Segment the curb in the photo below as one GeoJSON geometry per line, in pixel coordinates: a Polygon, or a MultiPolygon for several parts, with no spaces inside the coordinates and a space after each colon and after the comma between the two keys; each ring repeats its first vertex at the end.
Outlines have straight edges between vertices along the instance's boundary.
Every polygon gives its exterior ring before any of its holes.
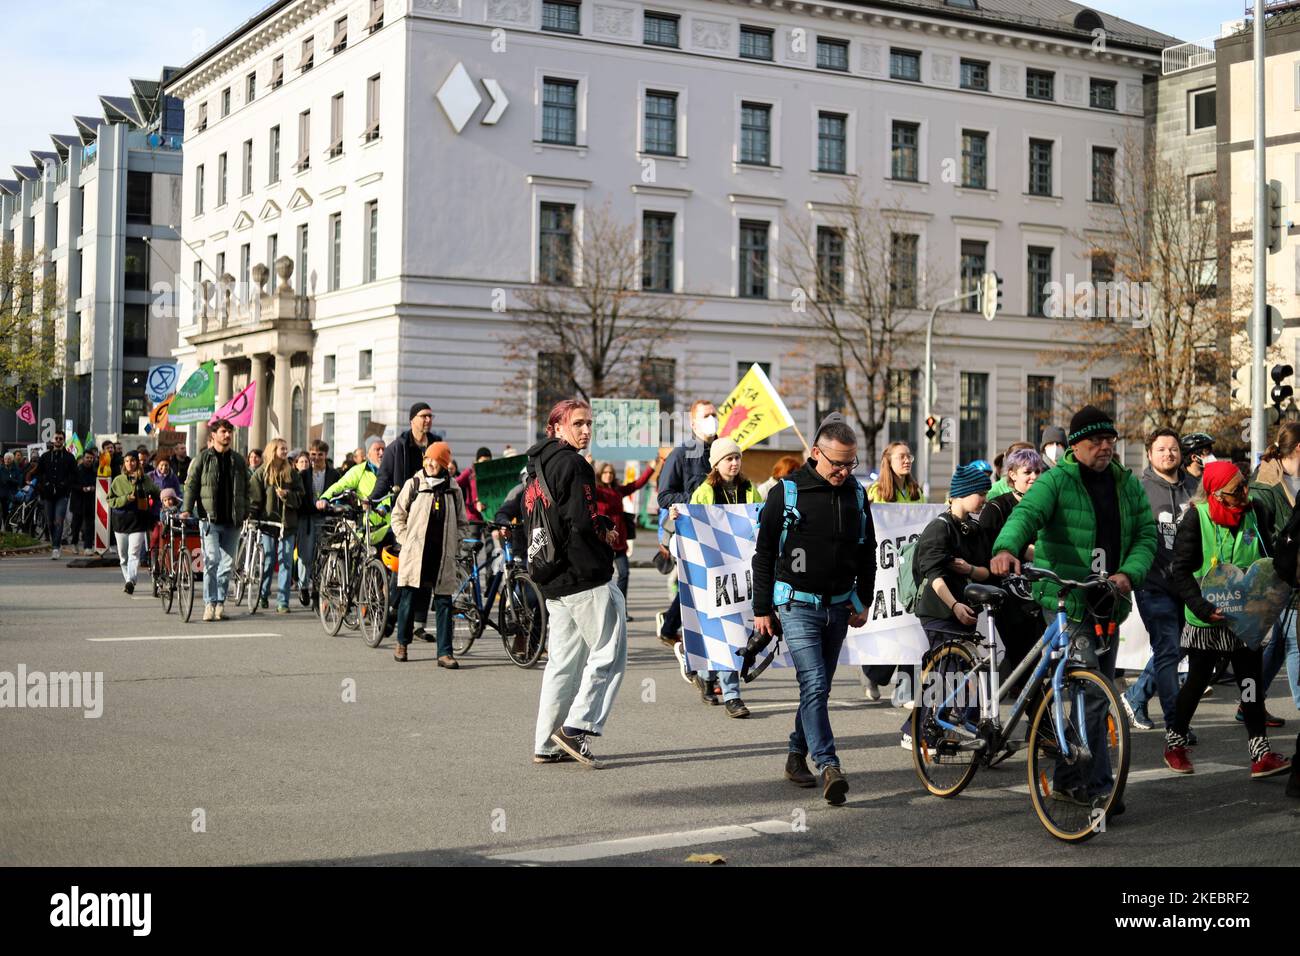
{"type": "Polygon", "coordinates": [[[21,548],[0,550],[0,557],[19,556],[44,552],[51,550],[50,545],[44,544],[21,548]]]}

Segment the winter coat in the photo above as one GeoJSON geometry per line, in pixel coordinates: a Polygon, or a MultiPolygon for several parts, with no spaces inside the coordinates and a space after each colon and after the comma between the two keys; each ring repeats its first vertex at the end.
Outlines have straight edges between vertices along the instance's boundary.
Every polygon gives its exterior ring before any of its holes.
{"type": "MultiPolygon", "coordinates": [[[[921,586],[916,607],[917,616],[956,622],[955,614],[934,590],[932,581],[942,577],[953,599],[965,604],[964,589],[973,579],[950,570],[947,565],[960,557],[975,567],[986,567],[989,559],[986,539],[975,519],[971,515],[959,522],[950,511],[937,516],[925,526],[917,541],[914,551],[913,571],[921,586]]],[[[974,629],[957,624],[958,629],[974,629]]]]}
{"type": "MultiPolygon", "coordinates": [[[[97,466],[78,465],[77,474],[77,483],[70,496],[69,507],[69,512],[74,515],[93,516],[95,499],[97,492],[97,466]],[[88,487],[89,491],[81,490],[88,487]]],[[[155,505],[153,516],[157,517],[157,506],[155,505]]],[[[155,476],[150,475],[151,480],[155,476]]]]}
{"type": "Polygon", "coordinates": [[[154,517],[150,507],[150,499],[157,501],[160,497],[160,490],[149,477],[140,474],[134,482],[127,474],[123,473],[112,480],[107,502],[112,511],[112,523],[113,531],[127,534],[147,531],[154,525],[154,517]],[[143,510],[139,506],[141,501],[147,506],[143,510]]]}
{"type": "Polygon", "coordinates": [[[423,565],[426,537],[435,505],[443,512],[441,558],[433,582],[433,594],[453,595],[460,584],[455,561],[462,539],[470,534],[469,524],[464,518],[464,500],[459,487],[446,471],[437,478],[429,477],[422,467],[420,473],[406,481],[397,496],[392,512],[392,529],[401,547],[398,565],[398,586],[417,588],[425,576],[423,565]]]}
{"type": "Polygon", "coordinates": [[[301,485],[296,479],[296,471],[285,488],[286,496],[282,502],[268,482],[265,468],[259,468],[253,474],[250,480],[249,499],[249,515],[254,518],[283,523],[283,537],[290,537],[296,530],[299,518],[298,511],[302,496],[301,485]]]}
{"type": "Polygon", "coordinates": [[[1173,555],[1175,536],[1179,519],[1190,504],[1199,487],[1198,479],[1180,470],[1178,482],[1171,483],[1160,477],[1149,464],[1142,472],[1141,482],[1150,504],[1154,519],[1157,525],[1157,552],[1150,571],[1143,585],[1144,589],[1158,591],[1177,598],[1177,593],[1169,581],[1169,576],[1173,555]]]}
{"type": "Polygon", "coordinates": [[[625,554],[628,549],[626,523],[629,519],[624,511],[623,502],[624,498],[639,491],[653,475],[655,466],[651,465],[632,483],[607,485],[598,482],[596,486],[597,512],[609,518],[613,524],[617,537],[612,549],[617,554],[625,554]]]}
{"type": "Polygon", "coordinates": [[[711,469],[708,450],[712,442],[702,442],[693,436],[685,444],[674,449],[666,458],[657,483],[657,504],[660,509],[665,509],[674,503],[687,504],[696,488],[704,481],[711,469]]]}
{"type": "MultiPolygon", "coordinates": [[[[542,593],[547,599],[556,599],[596,588],[609,582],[613,572],[614,551],[606,540],[605,533],[611,526],[610,520],[597,512],[596,480],[592,466],[570,445],[556,438],[546,438],[528,449],[530,479],[540,469],[554,500],[554,508],[560,527],[555,529],[561,560],[561,569],[545,583],[537,582],[542,593]]],[[[535,490],[531,485],[525,495],[532,494],[535,490]]]]}
{"type": "MultiPolygon", "coordinates": [[[[718,500],[718,488],[706,481],[700,484],[691,497],[690,504],[699,504],[710,505],[759,503],[763,501],[755,487],[741,475],[737,480],[741,485],[737,501],[718,500]]],[[[732,494],[736,493],[733,488],[732,494]]]]}
{"type": "Polygon", "coordinates": [[[55,500],[68,496],[77,484],[77,459],[65,449],[50,449],[40,456],[36,470],[39,496],[44,500],[55,500]]]}
{"type": "Polygon", "coordinates": [[[1255,501],[1263,501],[1272,516],[1272,523],[1268,529],[1271,538],[1276,539],[1286,527],[1295,506],[1295,500],[1285,479],[1285,472],[1279,460],[1263,461],[1259,466],[1249,485],[1250,500],[1255,501]]]}
{"type": "MultiPolygon", "coordinates": [[[[175,491],[179,497],[183,497],[183,488],[181,480],[174,471],[170,471],[165,478],[155,470],[148,472],[148,477],[158,488],[160,492],[169,488],[175,491]]],[[[155,522],[159,518],[161,506],[160,496],[154,501],[152,512],[155,522]]]]}
{"type": "MultiPolygon", "coordinates": [[[[1035,565],[1048,568],[1064,579],[1082,580],[1092,573],[1093,554],[1097,544],[1096,518],[1091,499],[1080,474],[1081,467],[1070,450],[1051,471],[1043,473],[1011,513],[993,546],[993,556],[1004,550],[1019,556],[1030,543],[1035,545],[1035,565]]],[[[1119,519],[1119,566],[1115,572],[1127,575],[1135,589],[1141,587],[1155,558],[1156,528],[1148,499],[1138,478],[1113,460],[1109,468],[1114,481],[1119,519]]],[[[1055,614],[1058,588],[1054,583],[1043,581],[1033,584],[1033,595],[1049,614],[1055,614]]],[[[1083,621],[1086,610],[1083,594],[1076,592],[1067,597],[1067,616],[1074,621],[1083,621]]],[[[1118,601],[1114,617],[1118,624],[1129,615],[1130,602],[1118,601]]]]}
{"type": "MultiPolygon", "coordinates": [[[[213,448],[205,448],[193,462],[186,480],[182,511],[194,514],[196,500],[200,509],[199,516],[206,519],[217,513],[215,499],[219,467],[218,454],[213,448]]],[[[246,460],[232,447],[226,454],[233,455],[231,471],[233,498],[231,505],[231,523],[237,527],[242,524],[248,514],[249,502],[249,478],[246,460]]]]}
{"type": "MultiPolygon", "coordinates": [[[[315,505],[318,495],[314,492],[313,469],[297,472],[300,482],[302,495],[299,510],[299,517],[301,521],[318,514],[315,505]]],[[[328,463],[323,470],[323,479],[321,494],[339,481],[342,476],[341,472],[328,463]]]]}
{"type": "Polygon", "coordinates": [[[373,500],[382,499],[391,492],[396,493],[410,477],[422,471],[422,461],[424,453],[430,443],[442,440],[438,433],[430,432],[427,436],[428,441],[425,446],[416,445],[411,430],[407,429],[385,447],[376,483],[371,494],[373,500]]]}
{"type": "Polygon", "coordinates": [[[14,464],[9,466],[0,465],[0,500],[11,500],[23,484],[23,469],[19,466],[14,464]]]}

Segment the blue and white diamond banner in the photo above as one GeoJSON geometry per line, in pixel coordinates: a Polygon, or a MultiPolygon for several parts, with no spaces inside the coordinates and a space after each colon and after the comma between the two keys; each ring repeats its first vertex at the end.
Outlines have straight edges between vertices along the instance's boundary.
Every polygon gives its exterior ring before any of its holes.
{"type": "MultiPolygon", "coordinates": [[[[696,670],[740,670],[740,655],[752,630],[752,560],[760,504],[740,505],[683,505],[675,525],[674,550],[676,555],[684,642],[689,668],[696,670]]],[[[897,552],[902,546],[918,537],[927,523],[944,510],[942,505],[871,505],[878,549],[875,596],[866,625],[851,630],[840,653],[839,664],[918,664],[928,644],[917,618],[903,610],[897,595],[897,552]]],[[[772,666],[791,666],[784,648],[772,666]]]]}

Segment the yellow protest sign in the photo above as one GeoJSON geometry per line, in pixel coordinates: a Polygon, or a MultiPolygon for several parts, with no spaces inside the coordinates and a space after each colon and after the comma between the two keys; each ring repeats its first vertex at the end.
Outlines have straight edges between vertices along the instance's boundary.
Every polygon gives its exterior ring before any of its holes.
{"type": "Polygon", "coordinates": [[[743,450],[794,424],[792,416],[760,365],[755,363],[745,374],[719,409],[719,436],[732,439],[743,450]]]}

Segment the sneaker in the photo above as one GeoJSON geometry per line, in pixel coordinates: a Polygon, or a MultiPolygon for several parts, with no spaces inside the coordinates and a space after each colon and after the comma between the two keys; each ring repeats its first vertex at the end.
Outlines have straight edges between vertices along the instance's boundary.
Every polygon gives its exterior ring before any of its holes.
{"type": "Polygon", "coordinates": [[[744,719],[750,716],[750,711],[741,699],[737,698],[725,702],[724,707],[728,716],[732,718],[744,719]]]}
{"type": "Polygon", "coordinates": [[[436,634],[430,634],[424,626],[420,626],[415,629],[414,636],[425,642],[434,642],[436,638],[436,634]]]}
{"type": "Polygon", "coordinates": [[[286,614],[290,613],[289,605],[285,604],[278,604],[276,610],[276,614],[286,614]]]}
{"type": "Polygon", "coordinates": [[[202,620],[205,622],[210,622],[214,620],[215,609],[215,605],[210,604],[206,604],[204,610],[202,620]]]}
{"type": "Polygon", "coordinates": [[[405,644],[399,643],[395,645],[394,652],[394,660],[397,662],[404,662],[408,661],[407,648],[405,644]]]}
{"type": "Polygon", "coordinates": [[[553,753],[538,753],[533,755],[532,762],[535,764],[550,764],[566,762],[574,762],[574,758],[569,754],[563,751],[558,751],[553,753]]]}
{"type": "MultiPolygon", "coordinates": [[[[1265,723],[1267,728],[1279,728],[1285,726],[1286,720],[1272,715],[1265,710],[1265,723]]],[[[1236,721],[1240,722],[1244,722],[1244,712],[1242,707],[1239,703],[1235,716],[1236,721]]]]}
{"type": "Polygon", "coordinates": [[[134,582],[126,582],[124,585],[124,592],[128,595],[132,595],[134,591],[134,582]]]}
{"type": "Polygon", "coordinates": [[[1060,802],[1086,807],[1092,807],[1092,801],[1087,798],[1085,791],[1081,788],[1073,788],[1067,787],[1058,789],[1054,786],[1050,794],[1051,799],[1060,802]]]}
{"type": "Polygon", "coordinates": [[[580,763],[592,769],[601,769],[603,764],[591,751],[588,745],[586,734],[580,733],[570,736],[565,733],[562,726],[552,734],[549,739],[574,759],[580,763]]]}
{"type": "Polygon", "coordinates": [[[302,607],[309,607],[311,604],[311,596],[310,589],[306,587],[299,588],[299,600],[302,607]]]}
{"type": "Polygon", "coordinates": [[[1290,771],[1292,765],[1290,760],[1270,751],[1266,753],[1258,760],[1252,761],[1251,772],[1251,778],[1263,778],[1276,775],[1290,771]]]}
{"type": "Polygon", "coordinates": [[[845,802],[849,785],[839,766],[827,766],[822,772],[823,795],[829,805],[840,806],[845,802]]]}
{"type": "Polygon", "coordinates": [[[1207,685],[1201,696],[1204,698],[1213,697],[1213,685],[1207,685]]]}
{"type": "Polygon", "coordinates": [[[218,603],[214,605],[214,610],[213,621],[222,621],[224,618],[224,603],[218,603]]]}
{"type": "Polygon", "coordinates": [[[881,699],[880,687],[875,681],[868,677],[864,677],[864,697],[869,700],[873,701],[877,701],[881,699]]]}
{"type": "Polygon", "coordinates": [[[913,749],[913,739],[911,735],[907,733],[903,733],[901,737],[900,747],[906,751],[911,752],[913,749]]]}
{"type": "Polygon", "coordinates": [[[815,778],[808,768],[805,756],[801,754],[791,752],[788,755],[784,773],[785,778],[797,786],[804,788],[810,788],[816,785],[815,778]]]}
{"type": "Polygon", "coordinates": [[[1123,708],[1128,717],[1130,724],[1140,730],[1154,730],[1154,725],[1147,714],[1145,708],[1139,710],[1133,706],[1126,694],[1120,694],[1120,700],[1123,708]]]}
{"type": "Polygon", "coordinates": [[[661,611],[656,613],[656,635],[660,636],[662,641],[663,626],[666,616],[666,611],[661,611]]]}
{"type": "Polygon", "coordinates": [[[62,558],[61,549],[57,547],[52,549],[51,558],[53,560],[58,560],[62,558]]]}
{"type": "Polygon", "coordinates": [[[691,673],[687,670],[686,656],[683,643],[679,642],[673,645],[673,652],[678,662],[680,675],[685,682],[689,684],[693,683],[691,673]]]}
{"type": "Polygon", "coordinates": [[[1167,747],[1164,753],[1164,760],[1169,769],[1176,773],[1185,774],[1194,773],[1194,768],[1188,755],[1186,747],[1167,747]]]}
{"type": "Polygon", "coordinates": [[[268,597],[264,596],[260,598],[259,605],[260,609],[265,609],[269,608],[269,602],[268,597]]]}
{"type": "Polygon", "coordinates": [[[634,616],[629,613],[626,616],[625,620],[629,623],[633,622],[636,620],[634,616]]]}
{"type": "Polygon", "coordinates": [[[701,698],[705,704],[717,706],[720,703],[713,693],[713,686],[712,681],[708,680],[703,676],[699,674],[695,674],[692,681],[700,692],[701,698]]]}

